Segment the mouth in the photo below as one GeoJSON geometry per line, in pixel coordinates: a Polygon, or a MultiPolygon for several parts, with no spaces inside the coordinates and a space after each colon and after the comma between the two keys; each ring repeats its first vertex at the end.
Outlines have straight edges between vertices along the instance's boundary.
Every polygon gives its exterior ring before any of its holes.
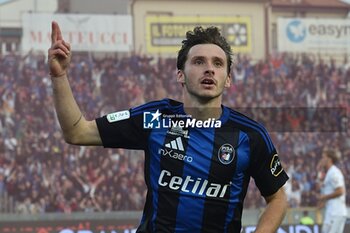
{"type": "Polygon", "coordinates": [[[210,86],[215,85],[215,81],[213,79],[209,78],[204,78],[201,82],[201,84],[208,86],[210,86]]]}

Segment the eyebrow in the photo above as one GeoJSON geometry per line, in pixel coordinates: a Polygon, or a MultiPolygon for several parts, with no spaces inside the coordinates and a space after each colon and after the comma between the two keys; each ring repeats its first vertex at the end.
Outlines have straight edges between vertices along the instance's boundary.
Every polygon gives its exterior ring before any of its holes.
{"type": "MultiPolygon", "coordinates": [[[[203,56],[193,56],[191,59],[191,61],[198,59],[207,59],[207,57],[203,56]]],[[[215,56],[208,59],[218,60],[222,62],[223,62],[226,60],[220,57],[215,56]]]]}

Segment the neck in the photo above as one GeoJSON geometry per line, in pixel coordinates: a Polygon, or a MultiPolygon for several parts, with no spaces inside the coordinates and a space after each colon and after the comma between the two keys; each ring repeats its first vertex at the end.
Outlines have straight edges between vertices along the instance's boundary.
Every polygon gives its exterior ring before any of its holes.
{"type": "Polygon", "coordinates": [[[326,170],[329,170],[330,168],[333,164],[331,163],[327,163],[326,166],[326,170]]]}
{"type": "Polygon", "coordinates": [[[210,118],[219,119],[222,113],[221,103],[221,99],[220,98],[216,98],[211,100],[197,100],[199,99],[193,100],[194,99],[189,100],[185,98],[184,99],[184,109],[186,113],[187,114],[191,115],[193,119],[194,118],[200,120],[206,120],[210,118]]]}

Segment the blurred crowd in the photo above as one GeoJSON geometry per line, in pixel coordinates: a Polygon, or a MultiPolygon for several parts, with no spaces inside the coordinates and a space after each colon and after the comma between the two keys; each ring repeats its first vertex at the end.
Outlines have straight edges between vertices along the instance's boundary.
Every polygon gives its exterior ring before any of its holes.
{"type": "MultiPolygon", "coordinates": [[[[105,149],[101,147],[82,147],[69,145],[64,142],[54,111],[51,86],[45,54],[30,52],[22,56],[12,53],[0,56],[0,197],[5,194],[14,199],[16,213],[75,212],[134,210],[141,210],[144,204],[146,191],[143,174],[143,152],[119,149],[105,149]]],[[[347,178],[350,174],[350,135],[348,118],[350,111],[350,63],[345,58],[343,62],[337,62],[333,59],[327,60],[308,54],[272,54],[268,59],[255,62],[248,56],[239,55],[235,57],[235,65],[232,71],[232,86],[224,92],[224,104],[232,107],[263,123],[269,131],[282,160],[285,169],[291,178],[286,186],[290,207],[316,206],[319,187],[316,165],[324,148],[329,147],[340,151],[343,158],[339,166],[347,178]]],[[[76,99],[86,118],[93,119],[102,115],[166,97],[181,100],[181,88],[176,82],[176,58],[154,57],[132,53],[101,57],[95,57],[90,54],[74,54],[69,71],[70,82],[76,99]]],[[[259,208],[264,206],[264,201],[255,187],[252,180],[246,197],[245,208],[259,208]]],[[[346,178],[346,185],[350,188],[350,181],[346,178]]],[[[350,194],[346,201],[350,205],[350,194]]]]}

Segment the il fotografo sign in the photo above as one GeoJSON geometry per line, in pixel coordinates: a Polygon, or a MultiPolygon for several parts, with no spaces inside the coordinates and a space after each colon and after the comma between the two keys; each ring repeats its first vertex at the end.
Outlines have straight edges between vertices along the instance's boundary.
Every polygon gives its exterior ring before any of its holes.
{"type": "Polygon", "coordinates": [[[22,17],[23,32],[22,41],[22,50],[27,51],[32,49],[37,50],[47,51],[51,43],[51,21],[57,21],[61,27],[63,38],[71,44],[73,50],[78,51],[119,51],[124,52],[132,50],[132,19],[130,15],[100,15],[78,14],[29,14],[25,13],[22,17]]]}
{"type": "Polygon", "coordinates": [[[152,53],[167,52],[172,53],[177,52],[180,48],[181,43],[185,36],[187,31],[192,30],[194,27],[199,25],[204,27],[215,26],[219,28],[224,36],[225,36],[235,52],[252,52],[252,41],[251,18],[246,16],[235,17],[217,16],[208,17],[202,16],[146,16],[147,44],[147,52],[152,53]]]}
{"type": "Polygon", "coordinates": [[[278,40],[278,49],[281,53],[283,51],[294,52],[333,53],[339,53],[343,54],[350,51],[350,20],[344,19],[322,19],[278,18],[278,32],[277,36],[278,40]]]}

